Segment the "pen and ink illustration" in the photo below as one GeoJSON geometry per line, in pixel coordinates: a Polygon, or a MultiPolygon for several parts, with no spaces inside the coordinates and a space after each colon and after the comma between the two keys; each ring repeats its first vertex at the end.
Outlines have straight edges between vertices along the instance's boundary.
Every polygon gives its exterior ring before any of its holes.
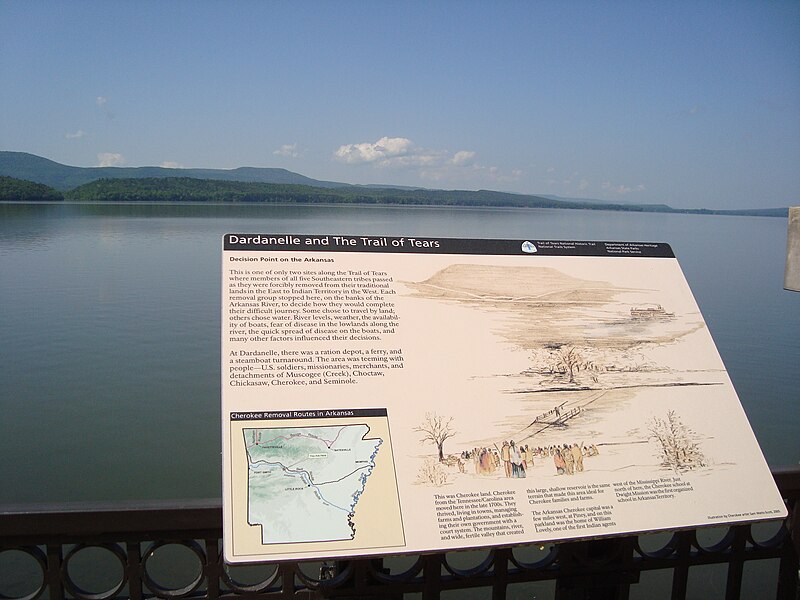
{"type": "Polygon", "coordinates": [[[707,390],[727,383],[723,365],[689,359],[696,336],[707,335],[706,326],[696,306],[673,308],[668,290],[627,287],[607,281],[578,277],[547,266],[501,266],[463,263],[448,265],[424,280],[406,283],[413,297],[462,306],[491,315],[496,337],[528,357],[527,367],[519,371],[494,374],[503,384],[496,398],[486,398],[480,406],[485,435],[459,436],[458,428],[466,421],[474,422],[476,415],[461,410],[450,414],[422,413],[416,431],[423,451],[417,483],[439,487],[465,477],[513,478],[575,476],[590,470],[614,472],[642,469],[682,472],[713,467],[715,463],[702,449],[706,435],[690,427],[688,407],[707,390]]]}

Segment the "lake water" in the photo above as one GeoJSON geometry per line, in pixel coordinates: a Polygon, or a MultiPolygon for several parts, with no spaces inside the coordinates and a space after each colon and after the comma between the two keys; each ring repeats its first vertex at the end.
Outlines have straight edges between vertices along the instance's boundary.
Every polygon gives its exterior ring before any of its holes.
{"type": "Polygon", "coordinates": [[[328,206],[168,205],[0,205],[0,332],[1,348],[0,503],[220,497],[220,264],[222,235],[227,232],[646,241],[670,242],[700,306],[770,465],[797,465],[800,460],[800,370],[800,294],[782,290],[786,243],[786,219],[564,210],[478,209],[328,206]]]}

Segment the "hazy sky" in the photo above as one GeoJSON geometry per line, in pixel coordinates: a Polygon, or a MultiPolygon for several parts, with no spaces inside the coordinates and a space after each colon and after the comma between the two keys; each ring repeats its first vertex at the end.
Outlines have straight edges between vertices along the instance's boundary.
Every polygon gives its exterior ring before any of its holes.
{"type": "Polygon", "coordinates": [[[230,168],[241,166],[283,167],[317,179],[466,189],[484,189],[709,208],[766,207],[800,204],[800,1],[586,2],[387,2],[187,2],[49,2],[0,0],[0,149],[31,152],[70,165],[164,166],[230,168]]]}

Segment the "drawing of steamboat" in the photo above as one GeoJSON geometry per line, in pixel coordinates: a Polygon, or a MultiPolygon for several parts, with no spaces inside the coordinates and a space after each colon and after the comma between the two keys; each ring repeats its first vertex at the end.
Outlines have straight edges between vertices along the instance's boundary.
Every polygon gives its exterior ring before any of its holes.
{"type": "Polygon", "coordinates": [[[674,318],[675,314],[673,313],[666,312],[660,304],[654,304],[652,305],[648,305],[636,307],[632,307],[630,310],[630,315],[632,320],[666,320],[674,318]]]}

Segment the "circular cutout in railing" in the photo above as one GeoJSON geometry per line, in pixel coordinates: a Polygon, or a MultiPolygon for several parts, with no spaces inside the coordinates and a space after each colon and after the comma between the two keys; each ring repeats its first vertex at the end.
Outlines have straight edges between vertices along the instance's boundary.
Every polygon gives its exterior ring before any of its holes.
{"type": "Polygon", "coordinates": [[[723,526],[721,527],[711,527],[696,529],[695,534],[696,542],[695,547],[701,551],[711,553],[723,552],[729,549],[734,540],[733,527],[723,526]]]}
{"type": "Polygon", "coordinates": [[[222,578],[225,585],[232,590],[238,593],[263,593],[280,590],[281,580],[278,564],[230,565],[223,563],[223,571],[222,578]]]}
{"type": "Polygon", "coordinates": [[[204,576],[205,553],[200,545],[194,541],[183,541],[181,542],[156,542],[149,547],[143,556],[142,562],[143,570],[143,580],[148,589],[161,597],[173,598],[186,595],[199,588],[203,582],[204,576]]]}
{"type": "Polygon", "coordinates": [[[675,554],[676,534],[672,532],[658,532],[652,533],[641,534],[636,538],[637,549],[643,557],[652,558],[663,558],[675,554]]]}
{"type": "Polygon", "coordinates": [[[302,584],[312,589],[323,587],[334,587],[349,577],[352,572],[352,561],[332,561],[325,561],[301,562],[296,564],[296,569],[295,573],[297,582],[302,584]]]}
{"type": "Polygon", "coordinates": [[[80,544],[72,547],[64,558],[62,566],[62,576],[65,587],[71,596],[79,600],[102,600],[116,596],[126,585],[125,575],[126,556],[120,545],[114,544],[90,545],[80,544]]]}
{"type": "Polygon", "coordinates": [[[749,540],[753,545],[763,548],[770,548],[779,546],[785,540],[788,533],[783,521],[776,521],[757,523],[751,524],[749,540]]]}
{"type": "Polygon", "coordinates": [[[528,570],[539,569],[551,565],[556,559],[558,554],[557,545],[549,544],[530,544],[515,546],[512,551],[511,561],[516,566],[528,570]]]}
{"type": "Polygon", "coordinates": [[[418,576],[423,569],[424,563],[421,555],[408,555],[385,556],[381,559],[377,559],[371,563],[371,571],[373,576],[380,581],[391,582],[398,582],[411,580],[418,576]]]}
{"type": "Polygon", "coordinates": [[[0,551],[0,600],[34,600],[42,595],[46,587],[45,575],[46,569],[46,558],[43,552],[37,547],[26,547],[0,551]]]}
{"type": "Polygon", "coordinates": [[[462,577],[468,577],[483,574],[487,572],[493,567],[496,554],[496,550],[466,550],[462,551],[446,552],[442,565],[443,575],[447,572],[462,577]]]}

